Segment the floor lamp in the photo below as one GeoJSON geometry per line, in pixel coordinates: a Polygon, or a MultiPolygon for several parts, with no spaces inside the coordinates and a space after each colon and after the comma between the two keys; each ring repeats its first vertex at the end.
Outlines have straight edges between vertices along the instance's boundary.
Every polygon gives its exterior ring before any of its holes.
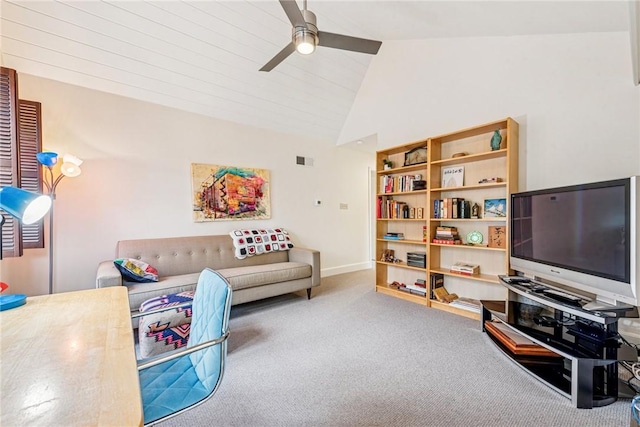
{"type": "MultiPolygon", "coordinates": [[[[45,172],[42,181],[53,203],[55,199],[57,186],[64,177],[78,177],[81,173],[80,166],[83,162],[76,157],[68,154],[64,155],[59,175],[54,179],[53,167],[58,163],[58,154],[54,152],[41,152],[36,154],[37,161],[45,167],[45,172]]],[[[54,211],[52,203],[49,213],[49,294],[53,294],[53,215],[54,211]]]]}
{"type": "MultiPolygon", "coordinates": [[[[50,197],[10,186],[0,188],[0,208],[24,224],[33,224],[42,218],[49,210],[53,202],[50,197]]],[[[0,295],[0,310],[10,309],[24,304],[26,300],[26,295],[20,294],[18,295],[0,295]]],[[[6,218],[0,213],[0,230],[6,218]]],[[[0,237],[0,259],[2,259],[2,240],[0,237]]]]}

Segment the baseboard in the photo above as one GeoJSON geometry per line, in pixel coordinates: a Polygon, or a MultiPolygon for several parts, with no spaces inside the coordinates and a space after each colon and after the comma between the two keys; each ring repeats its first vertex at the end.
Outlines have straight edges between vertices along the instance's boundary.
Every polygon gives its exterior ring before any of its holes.
{"type": "Polygon", "coordinates": [[[361,262],[363,263],[352,264],[335,267],[328,268],[324,269],[321,269],[321,277],[327,277],[340,274],[363,270],[372,268],[372,262],[361,262]]]}

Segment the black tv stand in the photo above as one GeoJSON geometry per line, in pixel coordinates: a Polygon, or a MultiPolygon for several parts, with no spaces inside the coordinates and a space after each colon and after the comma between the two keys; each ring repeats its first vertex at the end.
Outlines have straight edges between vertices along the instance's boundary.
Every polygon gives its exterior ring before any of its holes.
{"type": "Polygon", "coordinates": [[[618,355],[617,322],[620,317],[638,317],[637,310],[590,311],[583,308],[591,300],[567,293],[568,299],[560,289],[555,293],[549,293],[553,287],[530,280],[510,280],[510,276],[499,276],[501,284],[507,288],[509,295],[507,301],[482,301],[481,329],[513,361],[550,387],[571,400],[576,408],[590,408],[609,405],[618,399],[618,355]],[[519,353],[504,343],[504,338],[493,332],[497,324],[509,334],[525,338],[532,344],[530,353],[519,353]]]}

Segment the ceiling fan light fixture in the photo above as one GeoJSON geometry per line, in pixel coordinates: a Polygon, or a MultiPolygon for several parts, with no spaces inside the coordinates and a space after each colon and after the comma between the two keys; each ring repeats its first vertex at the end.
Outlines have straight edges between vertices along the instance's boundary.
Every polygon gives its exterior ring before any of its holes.
{"type": "Polygon", "coordinates": [[[299,9],[296,0],[279,0],[280,3],[291,24],[291,41],[277,54],[259,70],[269,72],[295,51],[305,55],[313,54],[317,46],[325,47],[369,54],[377,54],[382,42],[344,35],[318,31],[316,15],[307,9],[307,1],[303,0],[303,9],[299,9]]]}
{"type": "Polygon", "coordinates": [[[306,55],[310,54],[314,52],[316,48],[318,40],[316,34],[304,28],[299,28],[294,34],[293,38],[293,42],[295,46],[297,51],[302,54],[306,55]]]}

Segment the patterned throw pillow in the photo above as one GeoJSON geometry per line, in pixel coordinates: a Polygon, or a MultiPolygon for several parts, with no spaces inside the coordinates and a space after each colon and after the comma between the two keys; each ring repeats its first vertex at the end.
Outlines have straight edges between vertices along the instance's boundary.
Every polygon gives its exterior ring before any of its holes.
{"type": "MultiPolygon", "coordinates": [[[[145,315],[141,317],[139,323],[139,352],[141,358],[146,358],[183,347],[187,345],[192,317],[192,307],[188,306],[145,315]]],[[[186,291],[176,294],[164,295],[152,298],[142,303],[139,309],[141,313],[193,301],[194,291],[186,291]]]]}
{"type": "Polygon", "coordinates": [[[250,256],[277,251],[289,250],[293,247],[287,231],[281,228],[273,229],[244,229],[234,230],[229,233],[233,240],[235,248],[235,256],[239,259],[243,259],[250,256]]]}
{"type": "Polygon", "coordinates": [[[137,282],[158,282],[158,271],[150,265],[140,260],[123,258],[114,260],[114,264],[126,279],[137,282]]]}

